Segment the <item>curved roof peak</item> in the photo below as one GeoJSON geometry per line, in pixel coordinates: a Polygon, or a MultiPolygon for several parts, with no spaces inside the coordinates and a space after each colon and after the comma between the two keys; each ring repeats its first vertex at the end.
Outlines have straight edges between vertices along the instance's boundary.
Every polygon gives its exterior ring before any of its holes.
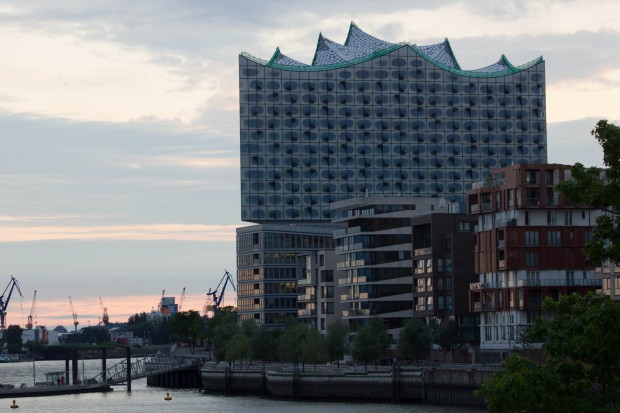
{"type": "Polygon", "coordinates": [[[351,21],[344,44],[338,43],[319,33],[315,52],[310,65],[300,62],[281,53],[278,47],[269,61],[258,59],[247,54],[243,55],[267,66],[293,70],[322,70],[327,68],[344,67],[381,56],[406,45],[412,48],[422,57],[428,61],[446,70],[468,76],[498,76],[517,72],[542,61],[542,57],[518,67],[511,64],[503,54],[496,63],[478,69],[468,70],[463,70],[460,66],[447,39],[439,43],[423,46],[411,45],[407,43],[391,43],[377,38],[366,33],[351,21]]]}

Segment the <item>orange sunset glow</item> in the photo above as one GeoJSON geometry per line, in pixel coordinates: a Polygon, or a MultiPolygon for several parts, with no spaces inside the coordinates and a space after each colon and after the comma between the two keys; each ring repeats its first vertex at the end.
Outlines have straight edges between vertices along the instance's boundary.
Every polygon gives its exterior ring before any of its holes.
{"type": "MultiPolygon", "coordinates": [[[[161,296],[155,295],[147,296],[118,296],[107,299],[102,296],[103,304],[107,309],[110,319],[110,323],[127,322],[128,317],[136,313],[147,312],[157,309],[161,296]]],[[[59,325],[65,326],[69,332],[73,330],[73,322],[69,300],[68,296],[65,300],[37,300],[34,320],[36,326],[44,326],[51,330],[59,325]]],[[[79,328],[98,325],[102,314],[99,297],[72,297],[73,305],[78,318],[79,328]]],[[[19,324],[24,329],[31,307],[31,300],[24,298],[14,297],[10,304],[7,313],[7,325],[19,324]]],[[[186,295],[181,311],[196,310],[203,314],[203,308],[209,298],[204,294],[186,295]]],[[[225,293],[221,306],[236,306],[236,292],[225,293]]],[[[178,305],[180,300],[178,294],[175,298],[178,305]]]]}

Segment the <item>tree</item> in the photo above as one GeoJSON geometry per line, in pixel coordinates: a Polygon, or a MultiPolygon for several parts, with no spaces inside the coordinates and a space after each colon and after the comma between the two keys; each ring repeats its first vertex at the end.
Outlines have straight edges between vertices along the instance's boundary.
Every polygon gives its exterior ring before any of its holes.
{"type": "Polygon", "coordinates": [[[171,337],[175,340],[187,342],[190,347],[191,354],[194,354],[195,350],[196,342],[203,337],[203,327],[204,327],[202,319],[198,311],[192,310],[180,312],[171,317],[169,325],[171,337]]]}
{"type": "Polygon", "coordinates": [[[271,332],[263,325],[261,325],[252,337],[251,342],[251,349],[252,359],[257,360],[261,360],[263,364],[268,360],[272,358],[277,347],[277,332],[271,332]]]}
{"type": "Polygon", "coordinates": [[[431,349],[432,343],[432,336],[429,328],[424,324],[420,318],[410,318],[405,324],[401,332],[398,340],[397,347],[400,357],[409,360],[418,360],[427,356],[431,349]]]}
{"type": "Polygon", "coordinates": [[[553,316],[549,319],[539,319],[531,330],[532,338],[542,344],[548,359],[540,365],[516,355],[511,356],[491,378],[484,383],[478,395],[487,399],[490,411],[500,412],[523,411],[572,412],[594,411],[599,412],[615,412],[620,408],[620,360],[617,353],[620,343],[620,307],[605,295],[591,293],[583,297],[577,295],[563,296],[556,302],[546,298],[543,308],[553,316]]]}
{"type": "Polygon", "coordinates": [[[359,329],[355,337],[354,345],[352,353],[354,359],[359,362],[363,363],[367,367],[368,363],[372,361],[376,361],[383,355],[384,355],[389,343],[389,339],[381,318],[377,317],[372,317],[368,326],[363,327],[359,329]]]}
{"type": "Polygon", "coordinates": [[[250,339],[240,328],[231,339],[228,343],[226,347],[224,359],[229,362],[233,362],[237,360],[249,359],[251,354],[251,346],[250,339]]]}
{"type": "Polygon", "coordinates": [[[4,331],[3,338],[4,344],[9,353],[17,353],[21,351],[22,347],[22,328],[18,325],[9,325],[7,329],[4,331]]]}
{"type": "Polygon", "coordinates": [[[279,339],[279,343],[278,347],[281,357],[286,361],[292,362],[296,366],[302,359],[302,344],[310,334],[310,328],[307,324],[299,323],[292,317],[286,320],[286,326],[279,339]]]}
{"type": "Polygon", "coordinates": [[[447,351],[451,351],[453,363],[455,360],[455,350],[459,349],[463,347],[464,341],[462,331],[459,327],[454,320],[449,320],[448,322],[443,324],[439,329],[437,336],[437,343],[443,350],[447,351]]]}
{"type": "Polygon", "coordinates": [[[343,323],[339,319],[328,326],[326,340],[327,338],[327,351],[330,360],[337,360],[338,369],[340,360],[348,353],[348,338],[349,328],[343,323]]]}
{"type": "Polygon", "coordinates": [[[308,329],[306,337],[301,344],[301,361],[304,363],[314,364],[316,371],[316,363],[325,363],[328,359],[327,350],[327,343],[325,337],[317,331],[313,329],[308,329]]]}
{"type": "Polygon", "coordinates": [[[207,321],[207,336],[213,347],[213,352],[214,356],[217,361],[222,361],[226,359],[226,353],[227,347],[230,341],[235,335],[239,329],[237,322],[237,315],[232,307],[225,307],[219,309],[218,313],[207,321]]]}
{"type": "Polygon", "coordinates": [[[587,258],[594,262],[602,262],[607,259],[620,264],[620,127],[601,119],[591,133],[597,139],[603,150],[603,161],[605,169],[594,167],[585,167],[580,163],[576,163],[571,169],[571,179],[558,184],[556,189],[566,197],[572,204],[589,206],[603,210],[607,213],[597,218],[592,240],[585,245],[585,253],[587,258]]]}

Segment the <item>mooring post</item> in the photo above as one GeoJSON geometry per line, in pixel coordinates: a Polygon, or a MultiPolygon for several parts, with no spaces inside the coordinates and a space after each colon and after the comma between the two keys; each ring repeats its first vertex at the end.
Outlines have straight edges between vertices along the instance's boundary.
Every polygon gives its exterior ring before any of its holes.
{"type": "Polygon", "coordinates": [[[64,383],[62,384],[69,385],[70,383],[69,377],[70,379],[69,370],[69,364],[70,356],[68,352],[66,353],[65,366],[65,372],[64,383]]]}
{"type": "Polygon", "coordinates": [[[74,348],[72,354],[72,369],[73,385],[77,385],[79,381],[78,372],[78,355],[77,348],[74,348]]]}
{"type": "Polygon", "coordinates": [[[131,349],[128,345],[127,350],[127,358],[126,362],[127,366],[127,391],[131,393],[131,349]]]}
{"type": "Polygon", "coordinates": [[[107,368],[106,364],[107,352],[105,348],[103,348],[102,351],[102,357],[101,361],[102,369],[102,383],[106,383],[107,381],[106,372],[107,368]]]}

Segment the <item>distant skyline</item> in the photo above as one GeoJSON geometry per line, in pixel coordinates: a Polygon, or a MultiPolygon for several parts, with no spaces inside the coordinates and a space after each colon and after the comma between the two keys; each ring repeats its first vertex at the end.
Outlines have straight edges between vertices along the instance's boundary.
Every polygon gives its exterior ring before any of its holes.
{"type": "Polygon", "coordinates": [[[620,123],[620,31],[616,22],[620,7],[615,1],[416,1],[399,1],[285,2],[143,1],[0,1],[0,203],[0,294],[13,274],[19,281],[24,297],[12,296],[7,321],[23,325],[30,310],[33,291],[37,289],[37,321],[51,329],[59,324],[72,328],[68,296],[72,296],[82,326],[98,322],[100,295],[113,321],[126,321],[127,315],[156,308],[162,290],[178,298],[186,286],[186,309],[202,310],[208,289],[217,286],[225,270],[235,274],[235,227],[249,224],[240,222],[238,89],[238,55],[241,51],[268,60],[276,49],[297,60],[310,64],[319,33],[336,42],[344,42],[351,20],[368,33],[387,41],[432,44],[448,38],[461,67],[469,70],[496,62],[502,53],[517,66],[543,55],[546,62],[547,87],[548,159],[552,163],[602,165],[602,151],[589,132],[600,118],[620,123]]]}

